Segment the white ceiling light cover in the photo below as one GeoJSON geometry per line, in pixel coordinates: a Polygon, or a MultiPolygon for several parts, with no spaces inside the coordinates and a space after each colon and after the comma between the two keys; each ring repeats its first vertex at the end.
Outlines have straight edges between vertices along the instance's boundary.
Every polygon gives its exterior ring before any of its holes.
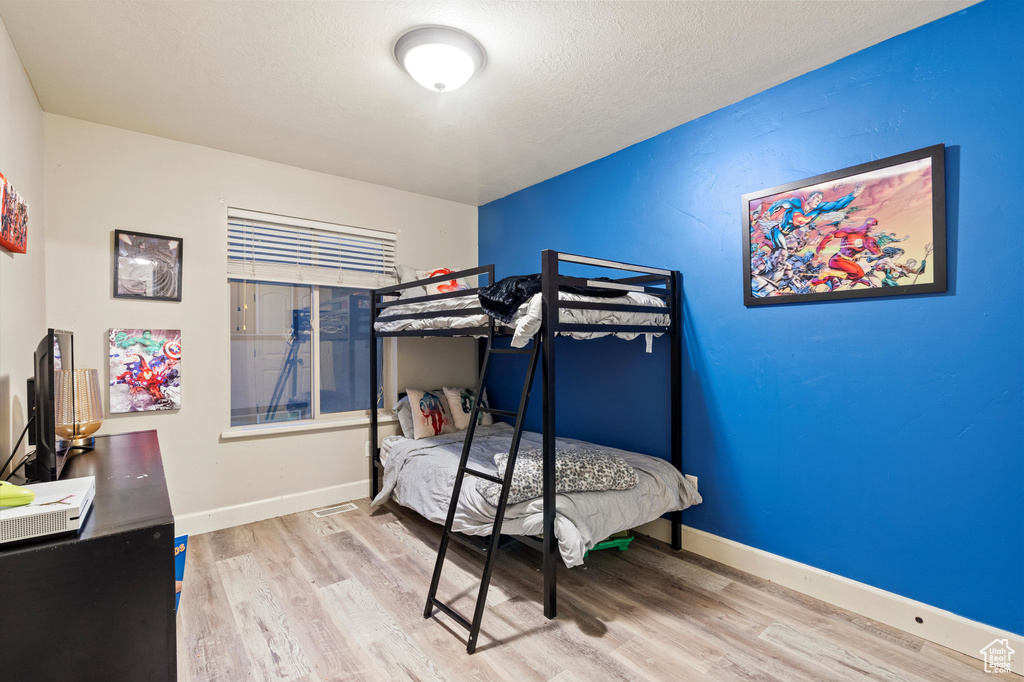
{"type": "Polygon", "coordinates": [[[462,86],[483,66],[484,52],[478,42],[467,34],[452,28],[437,26],[428,26],[411,30],[400,37],[395,46],[395,58],[417,82],[427,89],[443,92],[450,92],[462,86]]]}

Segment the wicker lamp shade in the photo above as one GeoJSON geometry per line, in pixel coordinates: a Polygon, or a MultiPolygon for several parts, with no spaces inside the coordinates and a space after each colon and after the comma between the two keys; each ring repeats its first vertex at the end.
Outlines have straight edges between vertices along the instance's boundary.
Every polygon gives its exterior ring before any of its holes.
{"type": "Polygon", "coordinates": [[[101,426],[103,419],[103,408],[101,399],[98,370],[94,369],[76,369],[56,371],[55,392],[55,420],[56,434],[62,439],[71,441],[74,447],[93,447],[95,440],[92,436],[101,426]]]}

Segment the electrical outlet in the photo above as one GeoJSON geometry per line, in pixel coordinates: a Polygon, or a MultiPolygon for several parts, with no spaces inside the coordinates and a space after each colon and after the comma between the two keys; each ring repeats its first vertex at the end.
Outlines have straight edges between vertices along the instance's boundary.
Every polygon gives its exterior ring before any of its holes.
{"type": "Polygon", "coordinates": [[[698,478],[693,475],[684,475],[687,480],[692,484],[695,490],[699,489],[698,488],[698,478]]]}

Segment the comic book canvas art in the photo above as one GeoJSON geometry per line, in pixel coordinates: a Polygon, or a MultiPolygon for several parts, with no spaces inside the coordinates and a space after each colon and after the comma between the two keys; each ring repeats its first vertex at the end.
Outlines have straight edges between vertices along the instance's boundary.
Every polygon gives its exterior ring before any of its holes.
{"type": "Polygon", "coordinates": [[[744,271],[745,305],[945,291],[945,236],[942,144],[745,196],[744,271]]]}
{"type": "Polygon", "coordinates": [[[0,246],[10,251],[23,254],[27,252],[28,206],[26,202],[7,180],[4,176],[0,174],[0,246]]]}
{"type": "Polygon", "coordinates": [[[181,330],[139,329],[110,329],[109,334],[109,379],[110,383],[109,404],[111,413],[121,413],[178,409],[181,405],[181,330]]]}

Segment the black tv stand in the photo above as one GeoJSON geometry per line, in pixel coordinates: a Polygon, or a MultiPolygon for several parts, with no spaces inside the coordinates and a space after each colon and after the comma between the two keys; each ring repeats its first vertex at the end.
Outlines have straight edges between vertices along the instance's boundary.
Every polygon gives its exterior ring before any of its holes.
{"type": "Polygon", "coordinates": [[[156,431],[96,437],[95,450],[68,457],[61,479],[93,475],[96,483],[95,501],[80,535],[0,548],[0,664],[5,672],[3,679],[82,681],[168,681],[176,679],[176,650],[174,604],[174,528],[156,431]]]}

